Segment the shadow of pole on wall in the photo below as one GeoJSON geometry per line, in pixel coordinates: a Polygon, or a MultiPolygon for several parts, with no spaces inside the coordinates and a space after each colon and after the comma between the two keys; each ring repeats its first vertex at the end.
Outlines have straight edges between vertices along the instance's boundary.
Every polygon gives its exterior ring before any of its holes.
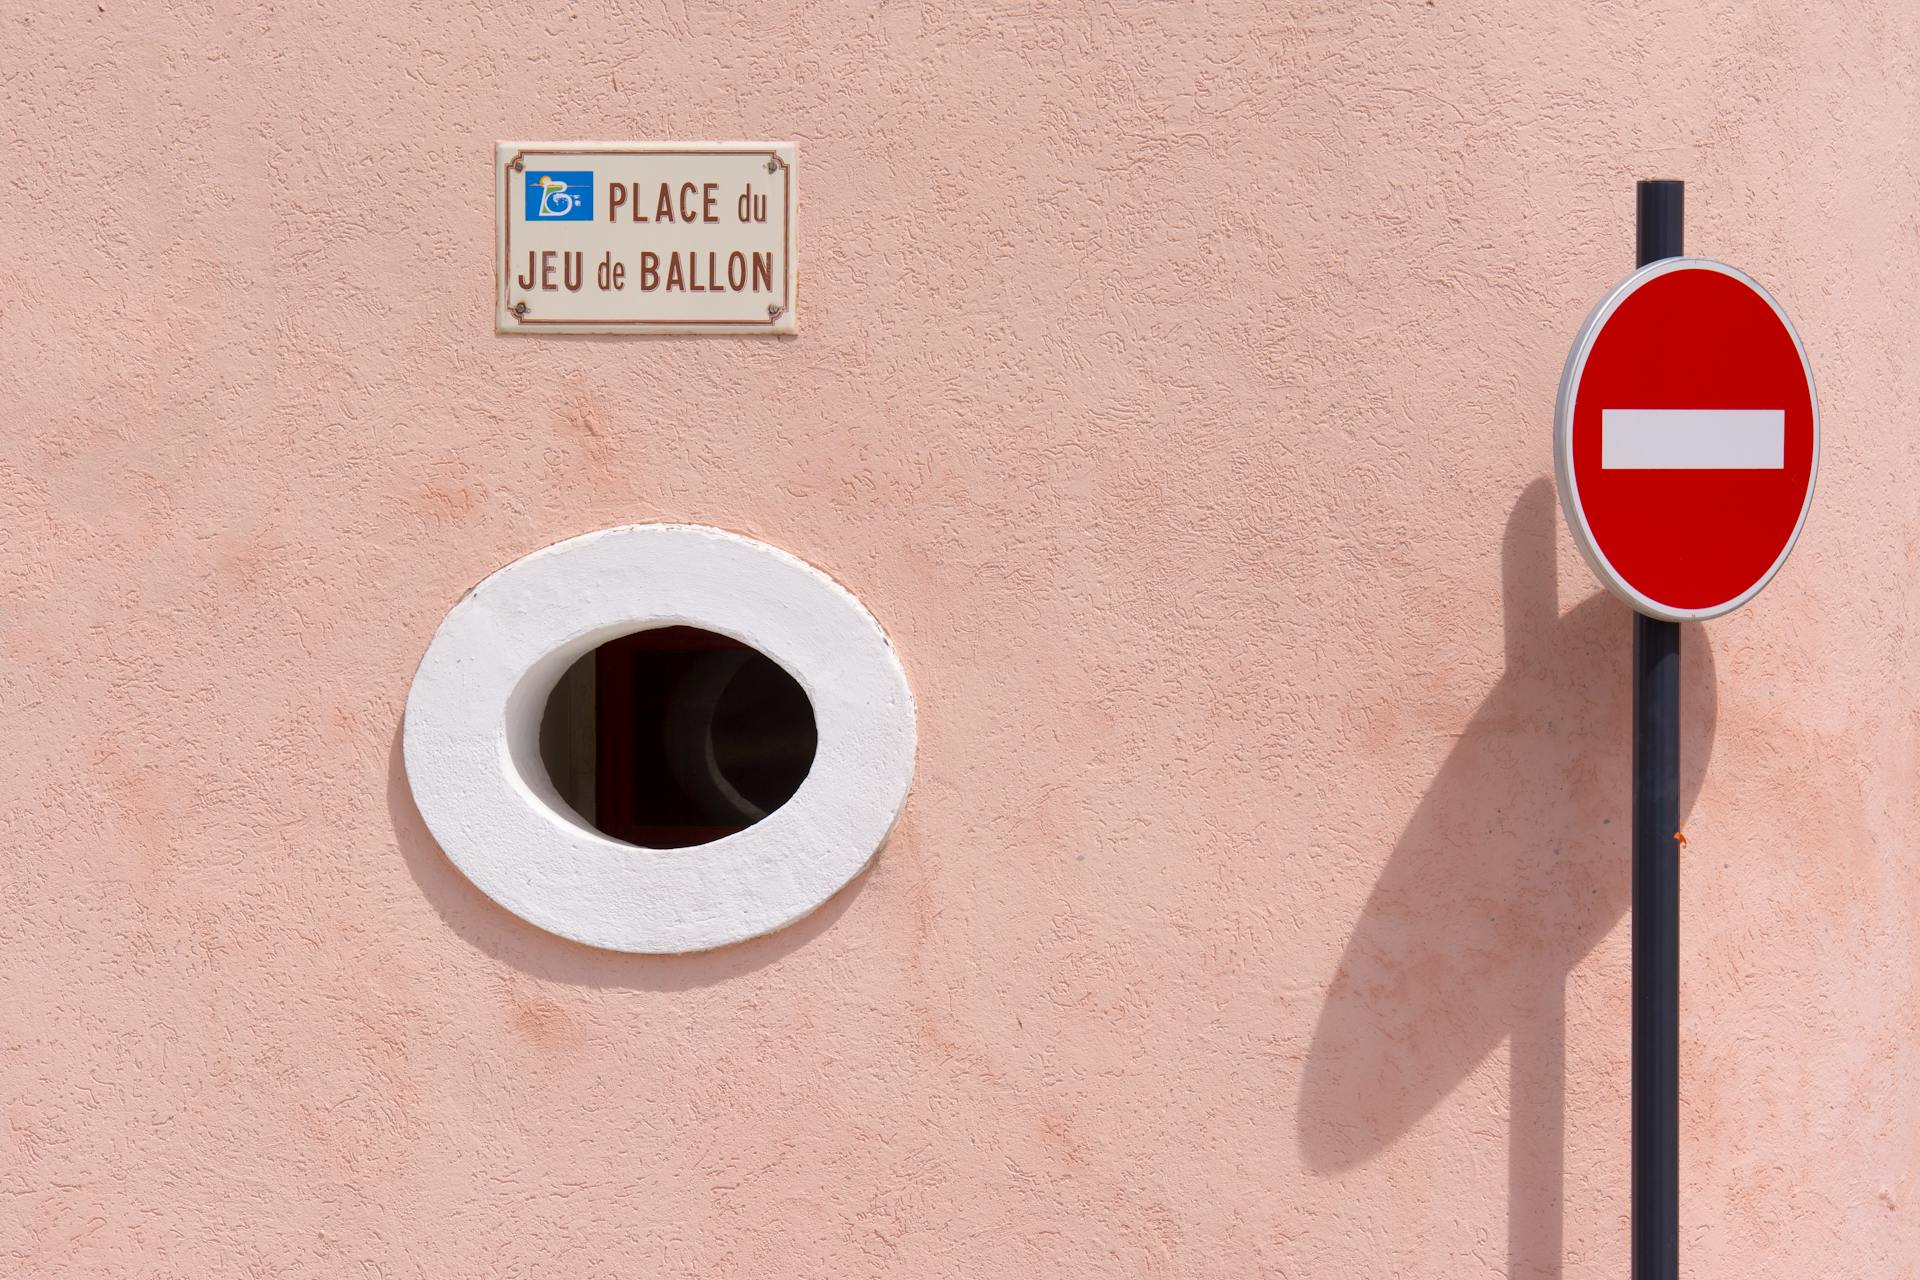
{"type": "MultiPolygon", "coordinates": [[[[1509,1042],[1510,1090],[1508,1243],[1511,1278],[1561,1276],[1567,974],[1618,924],[1630,903],[1630,612],[1602,591],[1559,616],[1556,579],[1557,508],[1552,484],[1540,478],[1523,490],[1507,523],[1502,556],[1505,670],[1449,753],[1397,842],[1356,923],[1328,993],[1305,1066],[1298,1117],[1300,1146],[1308,1166],[1326,1173],[1351,1168],[1383,1152],[1431,1111],[1504,1041],[1509,1042]]],[[[1683,639],[1682,813],[1691,808],[1710,753],[1715,717],[1713,660],[1704,632],[1690,625],[1683,639]]]]}

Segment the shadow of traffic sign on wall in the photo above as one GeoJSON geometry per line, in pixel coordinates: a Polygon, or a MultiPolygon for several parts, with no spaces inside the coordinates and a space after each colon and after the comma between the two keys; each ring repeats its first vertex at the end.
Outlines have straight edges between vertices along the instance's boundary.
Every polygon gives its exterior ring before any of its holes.
{"type": "MultiPolygon", "coordinates": [[[[1502,558],[1506,660],[1503,674],[1464,729],[1401,834],[1353,929],[1322,1009],[1305,1068],[1298,1115],[1300,1145],[1308,1166],[1324,1172],[1344,1170],[1382,1153],[1427,1115],[1503,1042],[1514,1040],[1513,1250],[1557,1259],[1564,989],[1568,973],[1620,923],[1629,903],[1625,799],[1630,760],[1627,639],[1633,615],[1599,592],[1561,616],[1557,607],[1554,487],[1543,478],[1523,490],[1507,523],[1502,558]]],[[[1689,741],[1682,803],[1692,805],[1710,754],[1716,712],[1711,650],[1698,634],[1686,647],[1689,741]]]]}

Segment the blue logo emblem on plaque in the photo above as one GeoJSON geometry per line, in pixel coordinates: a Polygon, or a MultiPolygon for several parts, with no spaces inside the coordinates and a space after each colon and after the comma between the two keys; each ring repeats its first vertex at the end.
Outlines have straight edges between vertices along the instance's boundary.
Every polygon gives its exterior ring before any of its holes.
{"type": "Polygon", "coordinates": [[[593,217],[593,173],[589,171],[529,171],[526,176],[525,217],[530,221],[591,221],[593,217]]]}

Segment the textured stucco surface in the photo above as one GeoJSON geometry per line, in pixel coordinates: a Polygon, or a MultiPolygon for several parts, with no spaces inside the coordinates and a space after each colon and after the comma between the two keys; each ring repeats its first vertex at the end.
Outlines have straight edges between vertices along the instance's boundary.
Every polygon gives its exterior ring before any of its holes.
{"type": "Polygon", "coordinates": [[[0,1272],[29,1276],[1618,1277],[1626,1249],[1625,611],[1597,593],[1555,517],[1548,445],[1555,380],[1573,329],[1631,262],[1631,179],[1653,173],[1690,180],[1689,247],[1753,270],[1796,319],[1823,392],[1822,486],[1799,551],[1754,607],[1689,633],[1683,1234],[1688,1276],[1920,1276],[1920,627],[1920,382],[1912,357],[1920,263],[1920,16],[1906,3],[828,5],[659,3],[219,5],[12,1],[0,20],[0,929],[0,1272]],[[900,647],[921,711],[916,789],[874,869],[794,929],[743,947],[677,960],[595,953],[527,927],[468,886],[423,831],[395,754],[407,681],[443,612],[486,573],[540,545],[603,525],[663,518],[739,528],[824,568],[862,597],[900,647]],[[794,340],[530,340],[492,334],[492,144],[498,138],[793,138],[801,144],[803,331],[794,340]]]}

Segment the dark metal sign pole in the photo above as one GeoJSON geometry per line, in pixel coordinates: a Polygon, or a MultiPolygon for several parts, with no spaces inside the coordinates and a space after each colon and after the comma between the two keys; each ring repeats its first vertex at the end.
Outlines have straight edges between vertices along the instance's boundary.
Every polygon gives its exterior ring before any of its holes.
{"type": "MultiPolygon", "coordinates": [[[[1634,613],[1633,679],[1632,966],[1632,1243],[1632,1280],[1678,1280],[1678,1254],[1679,736],[1679,625],[1634,613]]],[[[1683,255],[1683,182],[1649,179],[1637,183],[1637,265],[1683,255]]]]}

